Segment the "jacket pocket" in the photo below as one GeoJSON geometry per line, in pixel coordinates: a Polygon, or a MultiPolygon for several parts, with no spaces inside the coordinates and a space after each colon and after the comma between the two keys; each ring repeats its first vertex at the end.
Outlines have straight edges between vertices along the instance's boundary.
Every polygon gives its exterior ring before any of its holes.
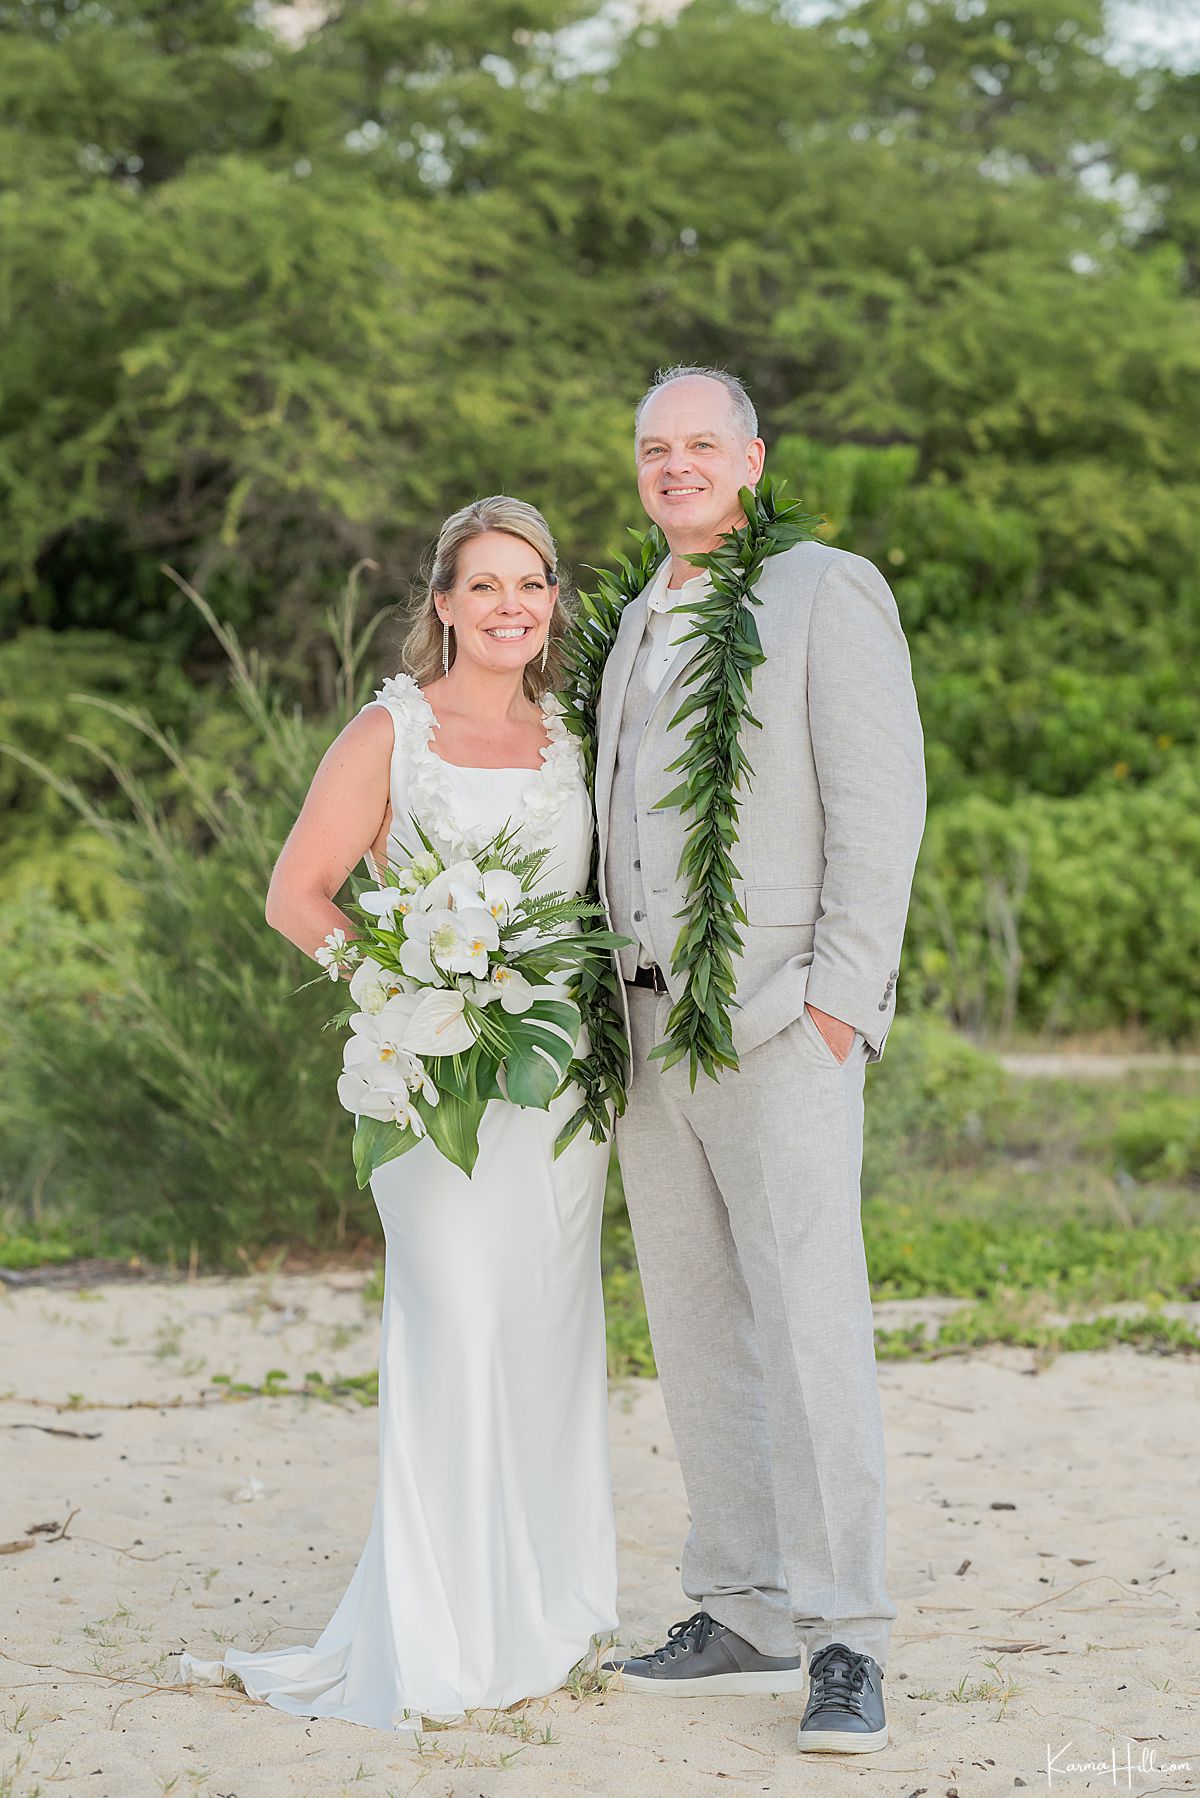
{"type": "Polygon", "coordinates": [[[795,886],[749,886],[745,888],[743,903],[749,926],[764,926],[813,925],[819,917],[822,885],[818,882],[795,886]]]}

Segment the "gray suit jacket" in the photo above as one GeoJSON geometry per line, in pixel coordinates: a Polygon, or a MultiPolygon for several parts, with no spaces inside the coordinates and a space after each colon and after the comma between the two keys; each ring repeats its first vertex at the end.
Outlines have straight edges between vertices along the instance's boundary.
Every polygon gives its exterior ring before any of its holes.
{"type": "MultiPolygon", "coordinates": [[[[864,557],[808,540],[766,561],[758,586],[757,624],[766,661],[754,671],[750,703],[763,728],[745,727],[744,746],[756,774],[741,791],[736,891],[747,915],[731,1031],[740,1057],[798,1018],[806,1001],[857,1028],[866,1039],[868,1061],[880,1060],[893,1017],[901,948],[926,809],[924,743],[907,646],[892,591],[880,571],[864,557]]],[[[649,808],[683,776],[665,768],[683,749],[688,722],[668,733],[667,724],[689,692],[682,678],[700,644],[687,641],[677,652],[642,733],[636,764],[637,832],[650,936],[674,1000],[683,987],[669,969],[685,898],[678,871],[689,813],[649,808]]],[[[613,777],[625,691],[646,620],[645,595],[628,603],[605,670],[599,703],[596,793],[601,895],[607,907],[606,857],[631,852],[634,820],[610,817],[613,777]]]]}

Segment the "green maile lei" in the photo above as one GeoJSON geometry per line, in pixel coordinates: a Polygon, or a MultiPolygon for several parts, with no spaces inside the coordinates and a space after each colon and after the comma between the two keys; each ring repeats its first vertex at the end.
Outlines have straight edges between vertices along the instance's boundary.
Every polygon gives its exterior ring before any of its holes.
{"type": "MultiPolygon", "coordinates": [[[[651,1052],[667,1068],[687,1057],[692,1090],[700,1070],[716,1080],[722,1069],[738,1069],[730,1021],[745,914],[733,888],[740,876],[731,855],[738,838],[739,792],[750,784],[754,772],[742,741],[743,726],[762,727],[749,706],[754,669],[765,660],[752,609],[761,604],[755,588],[767,559],[809,538],[824,521],[784,497],[784,483],[765,476],[756,489],[742,488],[739,496],[746,523],[725,533],[715,550],[682,558],[709,572],[712,592],[692,611],[693,625],[682,641],[702,641],[683,678],[689,693],[668,724],[669,731],[691,719],[683,750],[666,768],[684,777],[653,808],[677,808],[689,815],[678,874],[687,884],[670,968],[684,986],[668,1017],[665,1040],[651,1052]]],[[[580,740],[589,787],[594,797],[598,702],[603,671],[626,605],[642,592],[669,551],[660,529],[631,533],[638,548],[632,556],[619,556],[616,572],[599,570],[596,590],[581,595],[579,615],[566,645],[568,676],[563,694],[564,722],[580,740]]],[[[592,1047],[590,1058],[573,1062],[569,1077],[581,1087],[585,1099],[559,1137],[559,1150],[588,1122],[594,1140],[601,1141],[624,1108],[629,1049],[620,1023],[616,968],[607,960],[587,970],[577,995],[592,1047]]],[[[598,900],[598,845],[594,850],[588,896],[598,900]]]]}

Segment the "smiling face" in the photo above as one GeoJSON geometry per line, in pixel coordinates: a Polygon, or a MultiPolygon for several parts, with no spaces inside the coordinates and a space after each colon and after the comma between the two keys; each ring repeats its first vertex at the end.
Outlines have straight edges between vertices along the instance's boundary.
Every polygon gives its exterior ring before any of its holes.
{"type": "Polygon", "coordinates": [[[706,376],[687,376],[667,383],[652,394],[644,407],[638,427],[635,451],[639,492],[646,514],[662,529],[675,552],[713,549],[722,533],[743,520],[738,489],[756,484],[762,470],[766,447],[760,438],[747,438],[734,416],[728,388],[706,376]]]}
{"type": "Polygon", "coordinates": [[[489,531],[472,537],[459,549],[454,587],[433,597],[439,619],[453,626],[455,655],[493,673],[518,671],[542,652],[557,594],[538,551],[523,539],[505,531],[489,531]]]}

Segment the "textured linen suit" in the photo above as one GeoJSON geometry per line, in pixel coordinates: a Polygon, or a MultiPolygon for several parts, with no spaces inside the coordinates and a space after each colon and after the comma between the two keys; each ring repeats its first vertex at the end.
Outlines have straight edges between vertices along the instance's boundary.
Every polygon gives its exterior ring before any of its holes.
{"type": "MultiPolygon", "coordinates": [[[[647,593],[628,603],[605,671],[599,704],[596,800],[601,890],[614,929],[651,945],[671,994],[621,984],[633,1044],[633,1077],[617,1140],[658,1368],[692,1514],[680,1570],[685,1593],[764,1653],[783,1657],[839,1639],[884,1663],[895,1607],[885,1591],[885,1469],[869,1289],[859,1214],[865,1064],[881,1059],[892,1020],[912,879],[926,817],[923,737],[905,638],[889,583],[867,559],[811,540],[766,561],[755,615],[766,659],[754,672],[750,706],[763,725],[744,740],[755,775],[741,794],[736,891],[746,913],[732,1030],[741,1068],[690,1088],[686,1059],[666,1072],[648,1058],[682,985],[669,969],[685,899],[679,868],[687,816],[651,806],[682,777],[665,769],[682,750],[687,725],[666,729],[689,690],[682,680],[699,644],[681,644],[656,688],[648,679],[647,593]],[[805,1000],[855,1027],[853,1045],[840,1063],[805,1009],[805,1000]]],[[[631,976],[638,952],[621,957],[631,976]]]]}

